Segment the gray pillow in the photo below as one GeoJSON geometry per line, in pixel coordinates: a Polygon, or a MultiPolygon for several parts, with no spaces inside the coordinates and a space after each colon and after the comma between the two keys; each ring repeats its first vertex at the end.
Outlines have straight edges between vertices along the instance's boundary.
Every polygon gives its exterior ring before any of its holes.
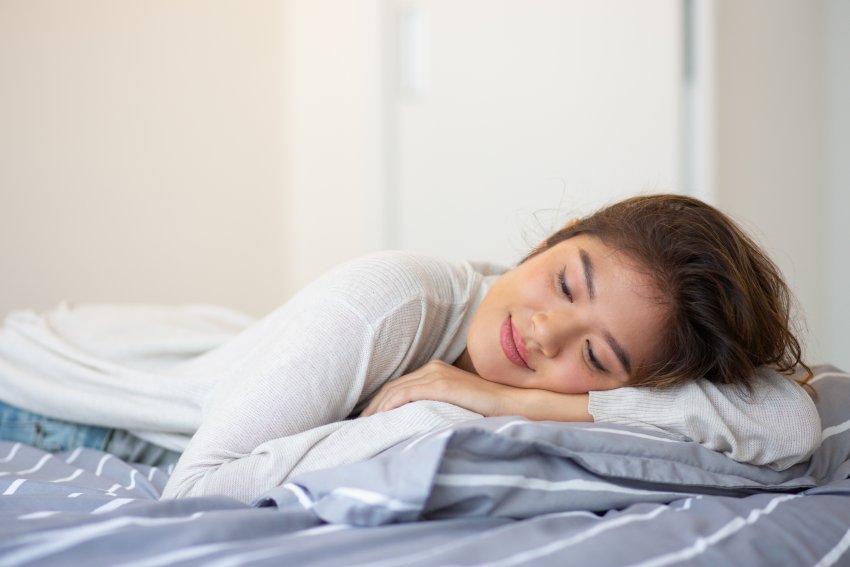
{"type": "Polygon", "coordinates": [[[697,444],[652,431],[626,426],[532,421],[520,418],[486,418],[467,422],[405,442],[367,461],[305,474],[268,493],[255,504],[310,509],[326,522],[367,525],[432,518],[487,516],[522,518],[552,512],[578,510],[597,512],[623,508],[639,502],[667,503],[690,495],[744,496],[762,492],[798,492],[847,478],[850,466],[850,376],[830,366],[816,367],[812,384],[818,394],[817,405],[824,429],[824,442],[808,461],[782,471],[737,462],[697,444]]]}

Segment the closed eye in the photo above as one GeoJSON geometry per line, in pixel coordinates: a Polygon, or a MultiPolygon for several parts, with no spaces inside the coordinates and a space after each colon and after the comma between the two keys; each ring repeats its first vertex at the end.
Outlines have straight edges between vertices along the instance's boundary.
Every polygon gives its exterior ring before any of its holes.
{"type": "Polygon", "coordinates": [[[608,371],[599,361],[596,357],[591,344],[589,340],[586,340],[586,349],[587,357],[591,365],[596,369],[601,372],[607,373],[608,371]]]}
{"type": "Polygon", "coordinates": [[[566,280],[566,265],[561,273],[560,271],[558,278],[561,290],[563,294],[567,297],[570,302],[573,302],[573,296],[570,288],[566,280]]]}

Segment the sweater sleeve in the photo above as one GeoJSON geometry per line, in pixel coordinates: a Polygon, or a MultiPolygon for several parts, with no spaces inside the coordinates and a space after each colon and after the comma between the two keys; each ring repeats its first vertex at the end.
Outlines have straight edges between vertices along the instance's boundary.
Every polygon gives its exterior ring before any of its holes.
{"type": "Polygon", "coordinates": [[[444,263],[432,264],[416,257],[383,254],[354,261],[316,281],[282,307],[212,353],[179,370],[185,375],[211,374],[215,384],[203,404],[200,426],[177,464],[163,493],[163,498],[215,495],[229,496],[247,502],[284,482],[295,470],[304,470],[305,464],[344,462],[348,457],[370,455],[388,443],[459,417],[442,410],[439,414],[398,412],[377,419],[345,420],[380,385],[429,360],[451,324],[448,310],[428,309],[423,295],[425,287],[437,287],[452,274],[444,263]]]}
{"type": "Polygon", "coordinates": [[[332,300],[310,297],[292,301],[211,355],[211,361],[199,361],[194,368],[183,372],[210,372],[222,375],[203,404],[201,424],[177,464],[163,493],[163,498],[211,495],[224,495],[246,501],[280,483],[286,473],[287,446],[279,442],[271,452],[267,443],[276,439],[293,439],[287,450],[297,453],[297,434],[325,424],[345,419],[358,400],[363,384],[359,382],[371,338],[371,328],[357,314],[332,300]]]}
{"type": "Polygon", "coordinates": [[[814,401],[804,389],[792,380],[764,368],[757,377],[752,396],[746,396],[733,386],[716,384],[704,379],[692,381],[671,388],[659,389],[625,387],[613,390],[590,392],[588,410],[596,422],[655,428],[687,438],[738,461],[783,470],[810,457],[821,441],[821,423],[814,401]]]}

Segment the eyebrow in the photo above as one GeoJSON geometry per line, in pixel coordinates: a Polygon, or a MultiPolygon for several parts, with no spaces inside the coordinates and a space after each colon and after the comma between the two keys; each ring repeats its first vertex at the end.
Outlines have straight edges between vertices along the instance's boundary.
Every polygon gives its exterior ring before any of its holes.
{"type": "MultiPolygon", "coordinates": [[[[593,264],[590,255],[586,250],[579,248],[579,252],[584,272],[585,280],[589,297],[591,301],[595,299],[596,295],[593,264]]],[[[606,340],[627,373],[631,375],[631,368],[630,359],[624,348],[607,330],[604,334],[606,340]]]]}
{"type": "Polygon", "coordinates": [[[629,357],[618,341],[609,333],[605,331],[604,335],[606,340],[623,366],[627,373],[631,376],[631,366],[629,357]]]}
{"type": "Polygon", "coordinates": [[[589,253],[585,250],[579,247],[579,252],[583,266],[586,284],[589,296],[591,300],[595,299],[594,271],[592,262],[589,253]]]}

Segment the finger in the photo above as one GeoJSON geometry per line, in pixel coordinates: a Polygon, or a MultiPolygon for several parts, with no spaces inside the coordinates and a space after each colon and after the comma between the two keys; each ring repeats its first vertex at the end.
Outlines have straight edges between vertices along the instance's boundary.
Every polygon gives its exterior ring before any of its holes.
{"type": "Polygon", "coordinates": [[[380,391],[370,401],[361,413],[360,416],[363,417],[367,417],[376,413],[377,412],[377,408],[380,402],[380,391]]]}
{"type": "Polygon", "coordinates": [[[439,379],[443,370],[443,365],[430,363],[412,372],[385,383],[372,398],[360,415],[365,417],[396,408],[417,399],[412,393],[419,386],[425,385],[439,379]]]}
{"type": "Polygon", "coordinates": [[[375,395],[361,414],[363,416],[368,416],[400,407],[409,401],[405,399],[407,395],[406,390],[411,387],[411,383],[415,384],[416,380],[406,380],[402,383],[397,383],[397,381],[385,384],[375,395]]]}
{"type": "Polygon", "coordinates": [[[377,402],[375,413],[389,411],[398,408],[408,403],[421,399],[416,393],[421,389],[421,381],[412,381],[407,384],[396,387],[383,392],[381,397],[377,402]]]}

